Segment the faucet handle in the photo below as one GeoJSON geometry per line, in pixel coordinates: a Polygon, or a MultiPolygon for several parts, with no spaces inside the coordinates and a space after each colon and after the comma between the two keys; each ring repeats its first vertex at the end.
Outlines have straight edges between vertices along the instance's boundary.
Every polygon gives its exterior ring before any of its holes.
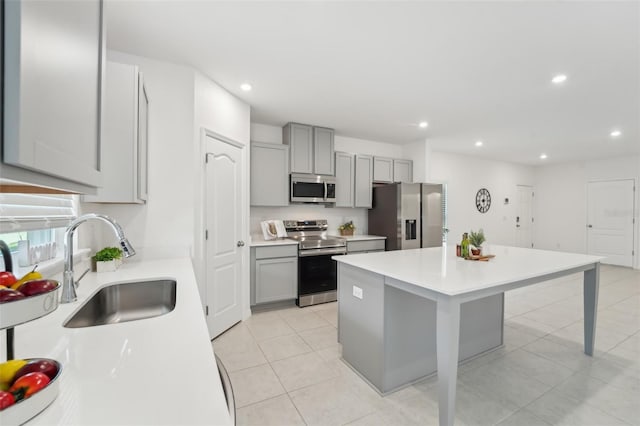
{"type": "Polygon", "coordinates": [[[87,273],[91,271],[89,270],[92,268],[87,268],[74,283],[74,285],[77,289],[79,286],[80,280],[82,280],[87,273]]]}

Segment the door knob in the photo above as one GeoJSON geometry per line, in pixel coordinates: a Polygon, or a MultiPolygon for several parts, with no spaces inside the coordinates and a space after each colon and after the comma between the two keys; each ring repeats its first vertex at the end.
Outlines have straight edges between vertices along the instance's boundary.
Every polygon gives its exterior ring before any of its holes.
{"type": "Polygon", "coordinates": [[[241,241],[241,240],[237,242],[237,246],[239,247],[243,247],[245,245],[244,241],[241,241]]]}

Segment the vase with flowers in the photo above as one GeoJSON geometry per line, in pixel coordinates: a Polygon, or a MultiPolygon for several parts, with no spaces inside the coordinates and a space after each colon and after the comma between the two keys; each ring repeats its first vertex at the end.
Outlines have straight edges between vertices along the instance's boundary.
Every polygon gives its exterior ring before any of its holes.
{"type": "Polygon", "coordinates": [[[353,235],[355,230],[355,226],[352,221],[349,221],[339,226],[339,231],[341,236],[351,236],[353,235]]]}
{"type": "Polygon", "coordinates": [[[471,231],[469,237],[469,242],[473,247],[471,250],[471,254],[475,256],[480,256],[482,253],[482,245],[485,241],[485,236],[483,232],[483,229],[479,229],[477,232],[471,231]]]}

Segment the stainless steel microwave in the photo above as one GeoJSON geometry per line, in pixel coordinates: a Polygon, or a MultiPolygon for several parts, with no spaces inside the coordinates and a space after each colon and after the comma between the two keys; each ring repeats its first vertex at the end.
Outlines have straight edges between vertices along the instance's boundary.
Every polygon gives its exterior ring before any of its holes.
{"type": "Polygon", "coordinates": [[[335,203],[336,199],[336,182],[335,177],[331,176],[304,174],[290,174],[290,201],[300,203],[335,203]]]}

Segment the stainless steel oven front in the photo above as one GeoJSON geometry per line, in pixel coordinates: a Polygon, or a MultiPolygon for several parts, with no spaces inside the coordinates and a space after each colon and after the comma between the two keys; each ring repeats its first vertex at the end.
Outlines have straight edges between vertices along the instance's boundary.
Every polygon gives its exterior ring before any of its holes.
{"type": "Polygon", "coordinates": [[[304,250],[300,250],[298,262],[298,298],[297,303],[301,307],[322,303],[329,302],[337,300],[337,262],[331,258],[336,255],[342,255],[346,254],[346,247],[330,248],[304,250]]]}
{"type": "Polygon", "coordinates": [[[337,262],[332,260],[332,256],[346,254],[346,239],[328,234],[328,222],[325,218],[315,220],[287,220],[283,222],[289,237],[298,242],[298,293],[297,304],[301,307],[337,300],[337,262]]]}

